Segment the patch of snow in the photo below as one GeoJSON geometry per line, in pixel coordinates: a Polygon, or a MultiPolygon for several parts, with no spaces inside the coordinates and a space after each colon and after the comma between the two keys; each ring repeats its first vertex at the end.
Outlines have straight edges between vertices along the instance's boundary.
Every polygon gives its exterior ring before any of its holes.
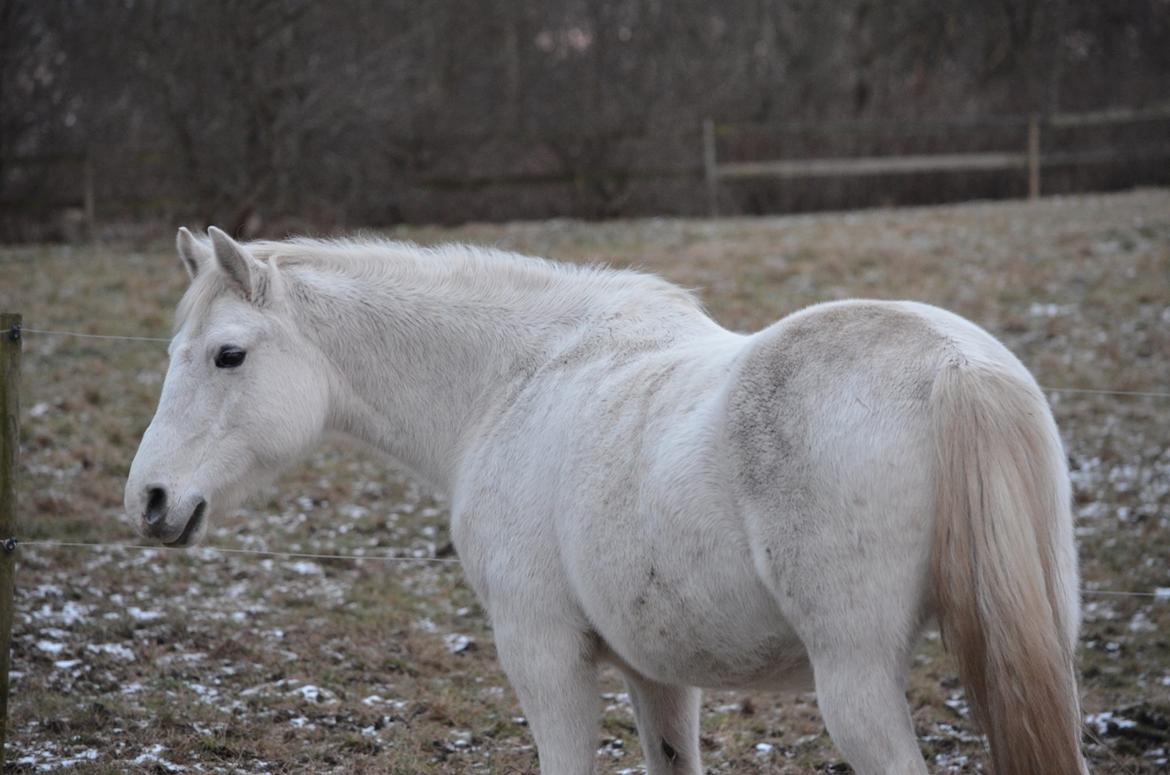
{"type": "Polygon", "coordinates": [[[84,606],[72,601],[65,601],[58,612],[50,604],[46,603],[31,613],[34,619],[58,622],[66,626],[70,626],[86,618],[92,609],[88,606],[84,606]]]}
{"type": "Polygon", "coordinates": [[[155,611],[147,611],[135,606],[131,606],[126,609],[126,613],[133,619],[140,622],[148,622],[157,620],[163,618],[163,613],[155,611]]]}
{"type": "Polygon", "coordinates": [[[1085,723],[1093,727],[1099,735],[1104,735],[1108,733],[1111,725],[1116,729],[1124,729],[1136,727],[1137,723],[1133,720],[1117,716],[1111,711],[1105,711],[1095,714],[1088,714],[1085,718],[1085,723]]]}
{"type": "Polygon", "coordinates": [[[1029,307],[1029,315],[1033,317],[1047,317],[1049,318],[1062,316],[1071,313],[1075,309],[1069,305],[1048,304],[1034,303],[1029,307]]]}
{"type": "Polygon", "coordinates": [[[966,767],[969,761],[969,757],[965,755],[955,755],[940,753],[935,755],[934,760],[936,765],[940,767],[945,767],[948,772],[961,772],[966,771],[966,767]]]}
{"type": "Polygon", "coordinates": [[[299,694],[304,701],[318,703],[333,703],[337,701],[335,695],[327,689],[310,684],[291,689],[290,694],[299,694]]]}
{"type": "Polygon", "coordinates": [[[51,654],[58,654],[65,648],[64,644],[57,642],[45,640],[41,640],[36,643],[36,648],[41,651],[51,654]]]}
{"type": "Polygon", "coordinates": [[[86,650],[92,653],[99,654],[106,654],[123,661],[135,661],[136,657],[134,653],[123,644],[115,643],[105,643],[101,644],[87,644],[86,650]]]}
{"type": "Polygon", "coordinates": [[[360,519],[369,515],[369,510],[361,506],[353,504],[346,504],[341,506],[338,510],[341,515],[354,520],[360,519]]]}
{"type": "Polygon", "coordinates": [[[1157,626],[1150,619],[1145,610],[1139,610],[1133,617],[1128,626],[1129,630],[1136,633],[1147,632],[1153,632],[1157,630],[1157,626]]]}
{"type": "Polygon", "coordinates": [[[54,745],[50,745],[44,750],[28,754],[13,762],[18,765],[26,765],[35,767],[37,771],[45,772],[63,769],[72,768],[85,762],[97,760],[99,753],[94,749],[89,749],[62,757],[57,753],[54,745]]]}
{"type": "Polygon", "coordinates": [[[774,747],[771,743],[762,742],[756,744],[754,748],[758,756],[766,756],[770,755],[774,747]]]}
{"type": "Polygon", "coordinates": [[[944,702],[945,705],[953,710],[961,716],[966,717],[969,715],[969,709],[964,697],[962,694],[954,693],[949,696],[944,702]]]}
{"type": "Polygon", "coordinates": [[[166,750],[164,746],[160,744],[155,744],[146,750],[132,761],[132,763],[140,766],[147,765],[153,765],[152,769],[156,771],[160,769],[166,772],[181,772],[186,770],[186,767],[171,762],[159,755],[166,750]]]}
{"type": "Polygon", "coordinates": [[[469,636],[455,633],[448,633],[443,636],[444,643],[448,651],[453,654],[463,653],[475,647],[475,640],[469,636]]]}

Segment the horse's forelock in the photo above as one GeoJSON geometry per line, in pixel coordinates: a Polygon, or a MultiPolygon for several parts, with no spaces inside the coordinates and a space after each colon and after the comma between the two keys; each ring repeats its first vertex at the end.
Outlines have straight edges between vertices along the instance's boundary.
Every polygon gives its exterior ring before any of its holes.
{"type": "Polygon", "coordinates": [[[224,274],[216,270],[204,272],[194,278],[178,304],[172,328],[172,336],[182,329],[190,322],[194,322],[198,326],[205,317],[213,301],[224,293],[230,292],[229,283],[224,274]]]}

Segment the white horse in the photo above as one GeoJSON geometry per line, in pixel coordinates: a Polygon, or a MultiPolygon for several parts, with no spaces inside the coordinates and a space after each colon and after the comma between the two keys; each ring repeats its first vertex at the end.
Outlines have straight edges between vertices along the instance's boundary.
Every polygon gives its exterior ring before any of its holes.
{"type": "Polygon", "coordinates": [[[177,248],[193,280],[179,306],[168,371],[157,412],[133,461],[125,493],[126,509],[149,536],[179,547],[197,542],[210,520],[334,431],[361,438],[410,467],[452,498],[452,535],[468,579],[491,618],[502,664],[530,721],[544,774],[575,775],[593,771],[599,719],[597,666],[615,664],[627,680],[649,773],[700,773],[699,687],[814,688],[829,733],[859,773],[925,773],[903,690],[912,647],[926,621],[938,618],[1000,775],[1084,773],[1074,656],[1079,624],[1078,578],[1064,453],[1044,395],[1019,361],[982,329],[938,308],[907,302],[852,301],[813,306],[750,336],[729,332],[707,317],[691,294],[655,277],[627,271],[576,267],[471,247],[428,248],[380,241],[296,241],[240,244],[213,228],[208,242],[181,229],[177,248]]]}

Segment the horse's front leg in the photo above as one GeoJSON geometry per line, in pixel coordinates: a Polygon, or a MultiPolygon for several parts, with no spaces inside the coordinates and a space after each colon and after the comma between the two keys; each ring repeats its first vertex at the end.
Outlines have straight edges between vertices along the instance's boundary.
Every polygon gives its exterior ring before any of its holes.
{"type": "Polygon", "coordinates": [[[599,733],[600,713],[596,663],[592,636],[560,618],[534,619],[531,613],[514,616],[493,612],[493,623],[500,662],[517,694],[536,741],[542,775],[589,775],[593,772],[599,733]]]}

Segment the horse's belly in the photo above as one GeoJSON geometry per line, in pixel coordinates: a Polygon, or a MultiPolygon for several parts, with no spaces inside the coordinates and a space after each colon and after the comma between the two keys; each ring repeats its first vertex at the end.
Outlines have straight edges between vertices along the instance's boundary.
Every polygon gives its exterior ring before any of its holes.
{"type": "Polygon", "coordinates": [[[593,598],[610,602],[589,613],[608,649],[622,662],[648,678],[664,683],[712,688],[804,688],[809,682],[808,660],[802,643],[779,611],[772,596],[756,581],[750,563],[745,563],[736,571],[703,569],[690,565],[663,566],[651,565],[639,582],[621,582],[622,574],[612,576],[614,583],[593,598]]]}
{"type": "Polygon", "coordinates": [[[622,652],[607,643],[617,657],[639,673],[661,683],[715,689],[811,689],[811,672],[805,650],[799,641],[781,634],[766,634],[762,637],[749,638],[740,643],[730,644],[718,637],[686,641],[674,640],[669,633],[654,640],[635,644],[625,643],[622,652]]]}

